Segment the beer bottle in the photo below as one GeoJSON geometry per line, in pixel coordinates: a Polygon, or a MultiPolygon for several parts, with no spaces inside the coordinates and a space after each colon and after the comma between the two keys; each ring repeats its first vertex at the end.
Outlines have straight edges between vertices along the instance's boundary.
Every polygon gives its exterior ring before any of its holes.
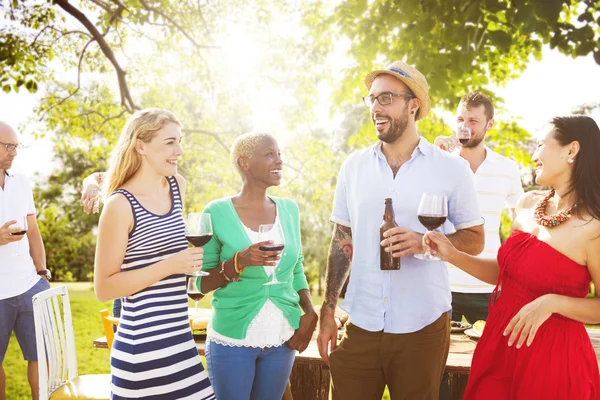
{"type": "MultiPolygon", "coordinates": [[[[392,198],[385,198],[385,207],[384,211],[383,222],[380,227],[380,241],[384,241],[384,232],[394,227],[398,226],[395,221],[395,216],[392,202],[392,198]]],[[[400,258],[392,257],[392,252],[386,252],[385,247],[380,245],[380,270],[400,270],[400,258]]]]}

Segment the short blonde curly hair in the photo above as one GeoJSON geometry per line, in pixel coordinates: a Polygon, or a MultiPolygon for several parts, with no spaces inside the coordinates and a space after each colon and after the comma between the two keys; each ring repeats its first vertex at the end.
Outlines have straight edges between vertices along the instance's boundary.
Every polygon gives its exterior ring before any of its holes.
{"type": "Polygon", "coordinates": [[[256,145],[262,140],[266,138],[274,138],[271,134],[263,132],[248,132],[237,137],[234,141],[231,148],[230,157],[231,162],[238,172],[243,173],[238,163],[239,157],[245,157],[252,159],[256,145]]]}

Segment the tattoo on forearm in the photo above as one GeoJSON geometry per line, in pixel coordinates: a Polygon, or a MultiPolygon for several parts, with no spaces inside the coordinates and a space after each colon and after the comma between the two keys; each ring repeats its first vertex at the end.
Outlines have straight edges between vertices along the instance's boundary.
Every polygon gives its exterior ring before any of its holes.
{"type": "Polygon", "coordinates": [[[328,263],[326,277],[326,285],[324,305],[331,309],[335,309],[340,292],[345,282],[349,272],[353,254],[352,236],[351,229],[342,225],[336,224],[334,228],[334,234],[329,248],[328,263]]]}

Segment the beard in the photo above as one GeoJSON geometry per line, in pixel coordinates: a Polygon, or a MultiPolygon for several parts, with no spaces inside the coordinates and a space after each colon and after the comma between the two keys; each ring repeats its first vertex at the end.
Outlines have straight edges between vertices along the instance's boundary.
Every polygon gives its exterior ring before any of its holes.
{"type": "Polygon", "coordinates": [[[387,130],[382,132],[377,131],[377,136],[379,140],[388,144],[393,143],[400,138],[406,129],[408,124],[408,104],[407,102],[399,118],[393,119],[386,115],[377,115],[378,118],[388,118],[389,122],[389,126],[387,130]]]}
{"type": "Polygon", "coordinates": [[[461,147],[468,148],[475,148],[480,145],[480,143],[485,139],[485,135],[486,133],[484,129],[484,132],[480,133],[472,133],[471,139],[464,145],[461,147]]]}

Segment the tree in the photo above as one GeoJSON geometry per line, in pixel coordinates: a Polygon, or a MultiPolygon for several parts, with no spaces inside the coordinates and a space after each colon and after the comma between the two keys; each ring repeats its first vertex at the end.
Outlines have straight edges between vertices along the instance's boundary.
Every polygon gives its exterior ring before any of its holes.
{"type": "MultiPolygon", "coordinates": [[[[363,92],[362,76],[374,67],[404,56],[428,76],[434,106],[451,110],[466,91],[476,89],[494,96],[486,87],[492,82],[500,85],[522,72],[531,54],[541,57],[541,45],[554,38],[553,31],[565,33],[551,45],[583,55],[580,43],[590,43],[587,25],[596,33],[598,24],[584,13],[596,14],[597,4],[582,1],[579,9],[563,6],[554,24],[548,24],[553,6],[539,11],[540,0],[467,2],[454,0],[392,1],[345,1],[328,11],[324,0],[310,3],[266,0],[182,1],[152,0],[30,1],[4,0],[0,19],[9,22],[0,28],[0,86],[6,91],[26,89],[41,92],[42,98],[36,115],[54,135],[57,168],[37,194],[44,239],[53,246],[52,263],[59,267],[61,279],[83,279],[91,274],[96,216],[83,215],[77,205],[82,177],[106,167],[110,151],[128,115],[138,108],[159,107],[173,110],[183,123],[186,154],[179,170],[187,178],[186,211],[200,211],[209,200],[238,191],[239,179],[229,160],[228,148],[237,135],[255,128],[254,104],[267,102],[271,118],[280,116],[281,123],[270,125],[272,132],[289,140],[282,150],[286,160],[285,185],[273,192],[296,199],[301,207],[305,262],[311,276],[316,278],[325,266],[331,226],[328,222],[338,169],[346,154],[374,142],[373,128],[359,99],[363,92]],[[321,99],[320,83],[341,83],[333,99],[333,111],[342,122],[334,130],[311,126],[321,99]],[[336,57],[339,37],[350,41],[352,64],[343,75],[336,75],[327,62],[336,57]],[[579,15],[581,27],[570,29],[564,21],[574,21],[579,15]],[[234,46],[235,57],[228,56],[225,47],[234,46]],[[298,26],[298,16],[302,10],[304,26],[298,26]]],[[[514,121],[504,121],[490,135],[494,147],[524,164],[528,162],[524,145],[529,135],[514,121]]],[[[424,136],[431,139],[452,129],[434,112],[418,126],[424,136]]],[[[498,109],[502,99],[494,98],[498,109]]]]}
{"type": "MultiPolygon", "coordinates": [[[[0,77],[7,91],[20,89],[19,79],[25,79],[43,88],[44,95],[36,114],[54,136],[56,159],[59,166],[36,194],[40,208],[39,218],[45,241],[50,244],[49,261],[58,279],[84,279],[91,276],[95,239],[92,233],[98,217],[83,215],[77,204],[82,178],[92,172],[106,169],[109,153],[129,113],[140,107],[160,107],[172,110],[182,120],[186,154],[179,171],[189,180],[185,211],[199,211],[212,199],[237,192],[239,179],[229,160],[229,146],[236,136],[252,128],[252,93],[260,86],[275,90],[286,89],[280,105],[272,108],[274,113],[285,113],[285,123],[292,129],[310,119],[310,108],[316,93],[314,74],[303,63],[316,55],[301,38],[292,38],[271,31],[269,23],[289,5],[269,2],[209,2],[184,1],[174,4],[164,1],[95,1],[90,2],[11,2],[5,16],[13,24],[0,32],[9,41],[0,43],[0,77]],[[233,78],[218,46],[227,39],[228,29],[234,25],[246,35],[258,37],[262,57],[239,59],[244,75],[233,78]],[[66,80],[54,73],[56,59],[72,72],[66,80]],[[294,113],[286,112],[293,98],[294,113]],[[243,86],[238,83],[244,79],[252,84],[243,86]],[[213,38],[216,30],[220,41],[213,38]]],[[[292,162],[289,167],[297,177],[306,173],[292,162]]]]}
{"type": "MultiPolygon", "coordinates": [[[[97,51],[103,59],[96,57],[96,66],[107,70],[111,67],[116,75],[120,94],[120,103],[129,113],[139,108],[132,95],[126,71],[115,52],[123,49],[123,39],[134,32],[153,25],[155,34],[171,37],[184,37],[196,56],[201,57],[200,51],[214,47],[198,39],[203,38],[210,42],[213,19],[204,18],[206,13],[221,12],[220,5],[197,2],[172,2],[157,0],[122,1],[118,0],[93,0],[89,2],[71,2],[67,0],[39,1],[24,1],[12,0],[8,5],[4,18],[12,22],[0,31],[0,64],[3,68],[0,72],[0,80],[5,91],[18,90],[24,82],[29,90],[36,91],[39,82],[46,80],[49,64],[56,56],[76,55],[78,75],[76,92],[80,87],[80,75],[86,55],[92,44],[97,45],[97,51]],[[71,17],[81,25],[82,29],[72,28],[66,17],[71,17]],[[194,18],[202,22],[196,23],[194,18]]],[[[62,59],[68,63],[75,63],[73,59],[62,59]]]]}
{"type": "Polygon", "coordinates": [[[352,44],[351,51],[355,63],[346,71],[338,96],[340,100],[355,100],[363,87],[362,80],[366,73],[396,59],[405,59],[416,67],[428,78],[433,105],[453,110],[463,94],[472,90],[480,90],[490,83],[501,85],[519,75],[525,68],[531,56],[541,60],[542,43],[573,57],[583,56],[593,53],[596,61],[600,65],[599,37],[600,33],[600,3],[596,0],[497,0],[475,1],[453,0],[427,0],[415,1],[395,0],[379,1],[351,0],[335,3],[332,10],[331,1],[318,1],[305,13],[305,23],[316,28],[311,33],[320,40],[318,44],[332,50],[337,38],[345,38],[352,44]]]}

